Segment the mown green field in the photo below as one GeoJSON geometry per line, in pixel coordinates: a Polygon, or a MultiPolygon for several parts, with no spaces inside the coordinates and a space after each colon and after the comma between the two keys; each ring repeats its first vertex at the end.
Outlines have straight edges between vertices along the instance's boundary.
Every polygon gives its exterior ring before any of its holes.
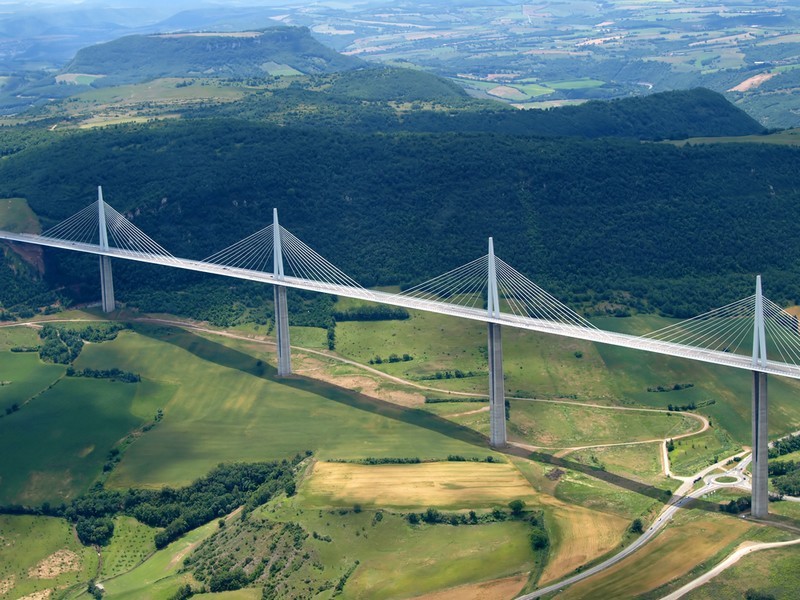
{"type": "MultiPolygon", "coordinates": [[[[0,350],[0,428],[3,424],[2,418],[16,417],[16,415],[6,415],[4,411],[15,404],[20,408],[64,376],[65,370],[63,366],[42,363],[39,359],[37,353],[16,353],[0,350]]],[[[30,340],[32,344],[39,340],[30,340]]]]}
{"type": "Polygon", "coordinates": [[[11,415],[0,420],[0,477],[3,483],[0,493],[0,502],[36,505],[45,501],[56,503],[73,498],[87,488],[100,472],[110,450],[133,429],[143,424],[144,420],[135,416],[131,411],[137,391],[137,385],[81,378],[62,378],[57,384],[11,415]]]}
{"type": "MultiPolygon", "coordinates": [[[[480,436],[426,412],[370,400],[354,392],[301,377],[276,382],[274,369],[262,360],[228,346],[182,330],[136,326],[140,333],[123,336],[98,348],[87,348],[81,358],[81,365],[96,368],[116,367],[139,372],[144,379],[178,385],[174,395],[163,407],[165,419],[130,447],[123,461],[108,480],[114,487],[173,485],[186,484],[222,461],[252,461],[278,459],[311,449],[321,458],[358,458],[363,456],[441,458],[454,454],[483,457],[488,453],[480,436]]],[[[220,338],[236,347],[237,341],[220,338]]]]}

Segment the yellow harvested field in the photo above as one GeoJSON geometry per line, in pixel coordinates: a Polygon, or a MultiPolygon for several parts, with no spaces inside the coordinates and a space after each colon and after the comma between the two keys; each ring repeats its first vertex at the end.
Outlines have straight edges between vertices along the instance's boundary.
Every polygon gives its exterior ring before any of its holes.
{"type": "Polygon", "coordinates": [[[558,529],[558,542],[552,550],[546,566],[539,581],[540,586],[570,574],[578,567],[592,561],[618,547],[629,524],[627,520],[615,515],[601,513],[578,506],[566,504],[554,498],[542,496],[543,503],[550,505],[550,515],[555,518],[549,522],[558,529]]]}
{"type": "Polygon", "coordinates": [[[581,600],[636,597],[684,575],[697,565],[706,561],[745,533],[751,526],[731,516],[711,515],[711,518],[693,519],[680,525],[670,527],[640,550],[613,567],[570,588],[558,596],[560,600],[583,599],[581,600]]]}
{"type": "Polygon", "coordinates": [[[528,579],[528,574],[522,574],[511,577],[479,583],[460,586],[420,596],[415,596],[412,600],[481,600],[492,599],[497,600],[512,599],[517,597],[528,579]]]}
{"type": "Polygon", "coordinates": [[[536,492],[514,466],[508,463],[440,462],[413,464],[364,465],[360,464],[317,462],[305,483],[302,492],[306,505],[318,507],[360,504],[364,506],[410,508],[440,507],[453,509],[486,508],[505,504],[515,499],[521,499],[529,503],[536,502],[536,492]]]}

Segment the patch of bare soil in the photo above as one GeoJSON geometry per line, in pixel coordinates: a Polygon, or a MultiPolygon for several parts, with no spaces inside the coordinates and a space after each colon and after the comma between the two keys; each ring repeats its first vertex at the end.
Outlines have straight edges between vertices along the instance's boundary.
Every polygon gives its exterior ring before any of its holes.
{"type": "Polygon", "coordinates": [[[10,575],[12,576],[6,579],[0,580],[0,595],[3,595],[9,592],[14,588],[16,581],[15,575],[10,575]]]}
{"type": "Polygon", "coordinates": [[[743,92],[758,88],[762,84],[777,75],[779,73],[763,73],[751,77],[745,80],[736,86],[729,89],[729,92],[735,91],[739,92],[743,92]]]}
{"type": "Polygon", "coordinates": [[[19,600],[47,600],[52,594],[52,589],[46,589],[32,593],[18,599],[19,600]]]}
{"type": "Polygon", "coordinates": [[[64,573],[74,571],[79,571],[81,567],[81,563],[79,555],[72,551],[65,549],[61,549],[41,561],[34,567],[28,571],[28,577],[39,579],[53,579],[64,573]]]}

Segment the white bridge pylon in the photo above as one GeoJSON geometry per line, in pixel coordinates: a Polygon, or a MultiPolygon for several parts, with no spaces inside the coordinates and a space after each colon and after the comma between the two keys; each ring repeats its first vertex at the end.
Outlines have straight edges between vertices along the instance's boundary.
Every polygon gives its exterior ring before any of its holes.
{"type": "Polygon", "coordinates": [[[104,251],[115,249],[131,255],[145,258],[158,258],[176,264],[180,261],[103,200],[102,188],[98,187],[98,200],[77,213],[42,233],[41,238],[73,243],[82,246],[95,246],[104,251]]]}

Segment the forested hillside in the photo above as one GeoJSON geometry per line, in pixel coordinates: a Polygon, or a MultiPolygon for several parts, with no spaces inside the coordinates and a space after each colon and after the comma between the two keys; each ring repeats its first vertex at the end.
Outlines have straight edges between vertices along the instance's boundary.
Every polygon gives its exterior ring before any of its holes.
{"type": "Polygon", "coordinates": [[[721,94],[702,88],[661,93],[612,101],[593,101],[580,105],[541,110],[518,110],[499,103],[468,98],[456,84],[427,73],[403,69],[368,68],[315,78],[307,84],[298,82],[286,88],[252,94],[240,101],[190,111],[185,115],[206,117],[227,116],[295,126],[323,127],[365,131],[456,132],[478,132],[541,136],[610,137],[625,137],[645,140],[682,139],[689,137],[746,135],[762,133],[765,129],[746,113],[728,102],[721,94]],[[411,110],[397,110],[396,103],[415,102],[411,110]]]}
{"type": "MultiPolygon", "coordinates": [[[[220,119],[117,127],[75,134],[49,145],[31,148],[6,159],[0,167],[0,196],[25,197],[47,227],[94,201],[95,185],[104,185],[106,200],[175,254],[201,259],[271,222],[271,207],[278,207],[283,225],[365,285],[407,283],[433,276],[486,253],[486,237],[494,236],[498,255],[570,302],[591,305],[611,299],[642,309],[654,308],[683,317],[751,293],[755,273],[765,274],[765,293],[778,302],[800,300],[796,223],[800,217],[799,150],[767,145],[731,145],[684,147],[634,142],[548,139],[484,134],[354,134],[337,131],[298,130],[220,119]]],[[[169,290],[199,279],[170,270],[150,268],[146,277],[133,275],[144,267],[119,265],[115,280],[123,300],[135,290],[169,290]]],[[[77,264],[93,287],[97,276],[94,258],[50,253],[48,275],[53,283],[75,282],[77,264]]]]}

